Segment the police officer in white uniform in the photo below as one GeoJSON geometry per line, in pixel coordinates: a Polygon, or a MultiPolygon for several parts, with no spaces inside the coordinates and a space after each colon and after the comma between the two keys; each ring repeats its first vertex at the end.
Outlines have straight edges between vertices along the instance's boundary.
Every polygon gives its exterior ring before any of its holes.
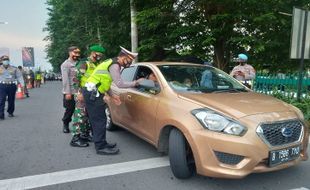
{"type": "Polygon", "coordinates": [[[24,81],[22,75],[22,74],[17,68],[10,65],[10,61],[8,56],[3,56],[1,57],[2,65],[0,65],[0,120],[4,120],[5,118],[4,111],[6,98],[8,101],[8,106],[7,110],[9,118],[10,117],[14,117],[15,103],[15,96],[17,88],[17,84],[21,84],[23,87],[24,81]]]}

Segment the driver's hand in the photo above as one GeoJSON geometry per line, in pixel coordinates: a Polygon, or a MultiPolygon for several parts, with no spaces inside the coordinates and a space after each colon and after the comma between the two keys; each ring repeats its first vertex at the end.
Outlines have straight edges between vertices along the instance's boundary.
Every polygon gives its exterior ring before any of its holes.
{"type": "Polygon", "coordinates": [[[139,79],[135,81],[135,86],[139,86],[139,85],[141,81],[145,80],[145,78],[139,78],[139,79]]]}

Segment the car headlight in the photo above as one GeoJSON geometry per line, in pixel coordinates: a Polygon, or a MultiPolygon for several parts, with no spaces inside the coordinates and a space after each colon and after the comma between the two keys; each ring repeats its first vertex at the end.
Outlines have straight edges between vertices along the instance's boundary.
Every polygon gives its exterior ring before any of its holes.
{"type": "Polygon", "coordinates": [[[220,132],[232,135],[242,136],[246,131],[246,127],[243,126],[235,121],[224,116],[211,110],[203,109],[197,109],[192,111],[192,113],[198,120],[202,125],[204,127],[212,131],[220,132]]]}

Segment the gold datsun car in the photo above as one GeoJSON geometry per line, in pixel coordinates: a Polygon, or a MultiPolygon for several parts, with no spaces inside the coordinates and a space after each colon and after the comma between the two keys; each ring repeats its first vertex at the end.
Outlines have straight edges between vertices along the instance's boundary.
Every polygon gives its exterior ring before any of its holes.
{"type": "Polygon", "coordinates": [[[168,153],[173,174],[178,178],[189,178],[195,171],[199,174],[212,177],[229,178],[241,178],[255,172],[266,172],[288,168],[308,159],[307,151],[308,141],[308,127],[305,122],[302,113],[295,107],[269,96],[253,92],[221,70],[208,66],[185,63],[174,63],[164,62],[162,63],[137,63],[122,71],[121,76],[125,81],[132,81],[141,78],[146,78],[138,88],[120,89],[112,85],[112,90],[121,96],[122,104],[117,106],[111,102],[107,101],[106,113],[108,117],[107,124],[107,129],[112,130],[117,126],[124,128],[157,147],[158,151],[168,153]]]}

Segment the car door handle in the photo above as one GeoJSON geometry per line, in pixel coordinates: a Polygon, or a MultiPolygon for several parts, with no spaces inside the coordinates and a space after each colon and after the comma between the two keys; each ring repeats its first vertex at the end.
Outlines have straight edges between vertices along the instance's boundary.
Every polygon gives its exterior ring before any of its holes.
{"type": "Polygon", "coordinates": [[[130,100],[132,100],[132,96],[131,95],[127,95],[127,99],[130,100]]]}

